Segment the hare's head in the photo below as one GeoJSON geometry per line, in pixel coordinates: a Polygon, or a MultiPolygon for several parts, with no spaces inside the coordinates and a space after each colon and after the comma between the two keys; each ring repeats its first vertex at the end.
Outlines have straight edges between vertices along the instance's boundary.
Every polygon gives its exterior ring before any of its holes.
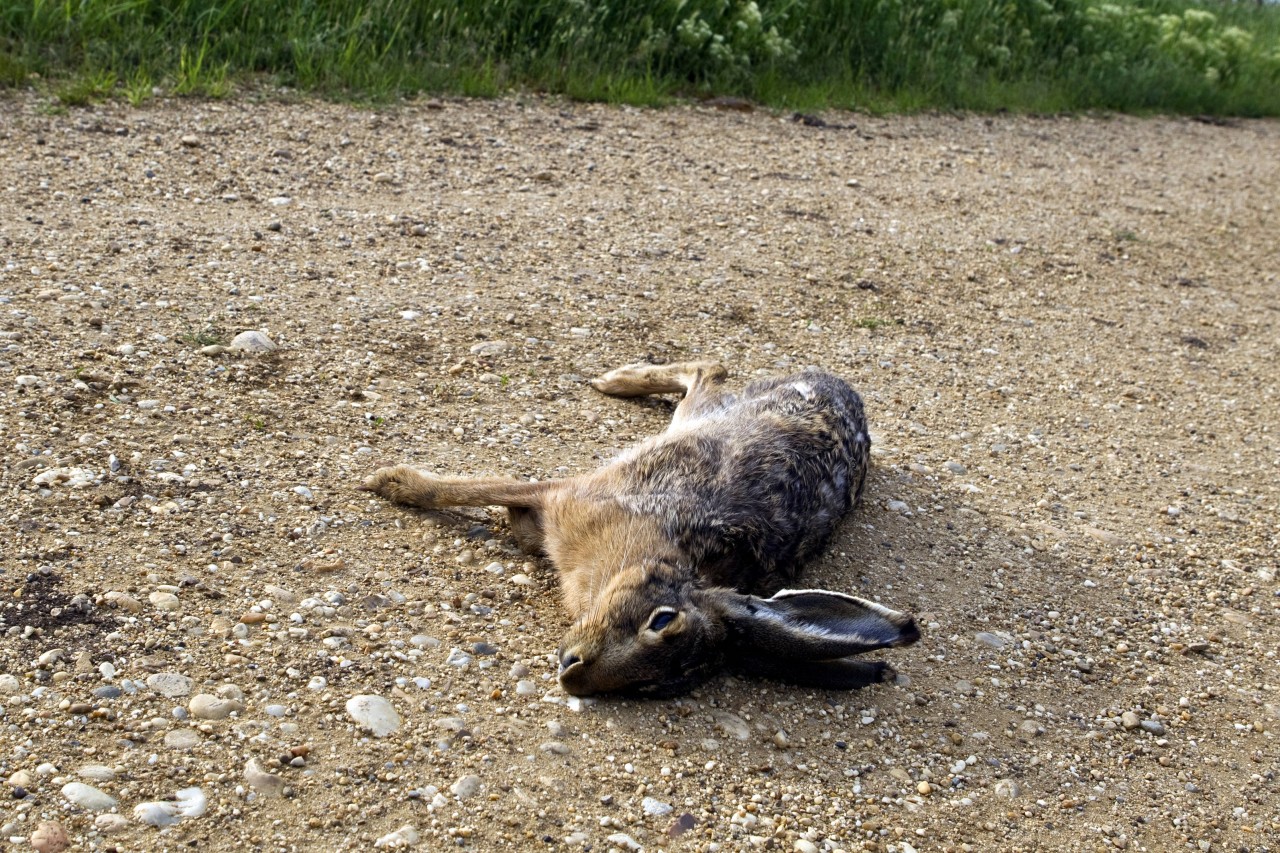
{"type": "Polygon", "coordinates": [[[855,597],[822,590],[783,590],[768,600],[722,588],[701,589],[672,565],[637,566],[617,574],[598,600],[598,604],[572,626],[559,649],[561,685],[574,696],[617,691],[663,697],[687,691],[725,666],[757,675],[823,688],[849,689],[887,680],[894,672],[884,663],[849,660],[851,656],[876,649],[913,643],[920,637],[912,617],[855,597]]]}

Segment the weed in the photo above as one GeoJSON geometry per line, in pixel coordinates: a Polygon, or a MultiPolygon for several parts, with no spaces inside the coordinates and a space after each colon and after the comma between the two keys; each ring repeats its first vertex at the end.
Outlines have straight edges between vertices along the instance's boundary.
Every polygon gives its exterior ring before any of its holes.
{"type": "Polygon", "coordinates": [[[193,346],[226,345],[227,339],[222,333],[211,327],[205,327],[198,330],[190,329],[178,335],[178,340],[193,346]]]}
{"type": "Polygon", "coordinates": [[[61,3],[37,0],[0,6],[0,87],[44,80],[62,104],[75,106],[117,94],[140,104],[158,83],[183,96],[222,97],[244,78],[355,100],[386,101],[427,91],[489,97],[515,89],[562,93],[570,98],[661,105],[673,98],[732,95],[796,111],[849,106],[873,112],[931,109],[1011,109],[1042,112],[1100,108],[1202,114],[1280,115],[1280,3],[1216,3],[1208,7],[1200,0],[774,0],[295,0],[83,0],[61,3]]]}
{"type": "Polygon", "coordinates": [[[854,320],[854,327],[874,330],[890,326],[899,326],[904,325],[904,321],[900,318],[886,319],[875,317],[865,317],[854,320]]]}

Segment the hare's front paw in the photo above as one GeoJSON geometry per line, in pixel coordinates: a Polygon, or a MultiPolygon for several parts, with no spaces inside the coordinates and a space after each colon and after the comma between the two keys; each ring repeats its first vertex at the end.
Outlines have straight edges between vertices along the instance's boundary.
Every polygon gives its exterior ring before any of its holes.
{"type": "Polygon", "coordinates": [[[372,492],[395,503],[417,506],[428,509],[438,508],[437,499],[437,490],[433,477],[407,465],[397,465],[378,469],[359,486],[360,490],[372,492]]]}
{"type": "Polygon", "coordinates": [[[590,384],[597,390],[605,394],[616,396],[635,396],[651,393],[650,389],[653,385],[652,378],[654,373],[662,367],[638,362],[611,370],[596,378],[590,380],[590,384]]]}

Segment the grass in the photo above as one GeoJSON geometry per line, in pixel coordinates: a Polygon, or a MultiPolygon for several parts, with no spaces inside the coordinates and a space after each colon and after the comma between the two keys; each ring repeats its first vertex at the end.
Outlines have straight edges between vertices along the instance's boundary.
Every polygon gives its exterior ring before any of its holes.
{"type": "Polygon", "coordinates": [[[240,87],[276,87],[345,99],[383,101],[424,93],[494,96],[511,91],[551,92],[575,99],[650,105],[685,98],[737,96],[785,109],[855,108],[873,111],[958,109],[1054,112],[1094,109],[1227,115],[1280,115],[1280,4],[1259,5],[1245,0],[700,0],[91,0],[0,0],[0,87],[42,86],[68,107],[116,96],[138,104],[159,92],[220,98],[240,87]]]}

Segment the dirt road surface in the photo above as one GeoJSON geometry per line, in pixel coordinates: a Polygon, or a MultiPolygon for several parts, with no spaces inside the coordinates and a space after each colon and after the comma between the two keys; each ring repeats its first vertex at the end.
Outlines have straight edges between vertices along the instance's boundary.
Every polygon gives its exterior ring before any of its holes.
{"type": "Polygon", "coordinates": [[[14,848],[112,850],[578,849],[848,851],[1263,851],[1280,849],[1277,539],[1280,387],[1280,123],[1116,118],[793,116],[688,106],[652,111],[536,100],[426,102],[386,111],[314,103],[176,102],[49,111],[33,98],[8,98],[0,112],[0,756],[2,838],[14,848]],[[556,687],[553,654],[566,622],[550,567],[516,552],[500,511],[412,512],[353,489],[378,464],[406,461],[436,472],[549,477],[588,470],[667,422],[673,401],[606,399],[585,380],[623,362],[722,360],[738,381],[815,364],[842,374],[864,393],[877,445],[866,497],[807,579],[917,614],[923,641],[889,653],[900,683],[847,694],[721,676],[679,701],[571,700],[556,687]],[[262,353],[223,349],[242,331],[260,331],[276,348],[262,353]]]}

